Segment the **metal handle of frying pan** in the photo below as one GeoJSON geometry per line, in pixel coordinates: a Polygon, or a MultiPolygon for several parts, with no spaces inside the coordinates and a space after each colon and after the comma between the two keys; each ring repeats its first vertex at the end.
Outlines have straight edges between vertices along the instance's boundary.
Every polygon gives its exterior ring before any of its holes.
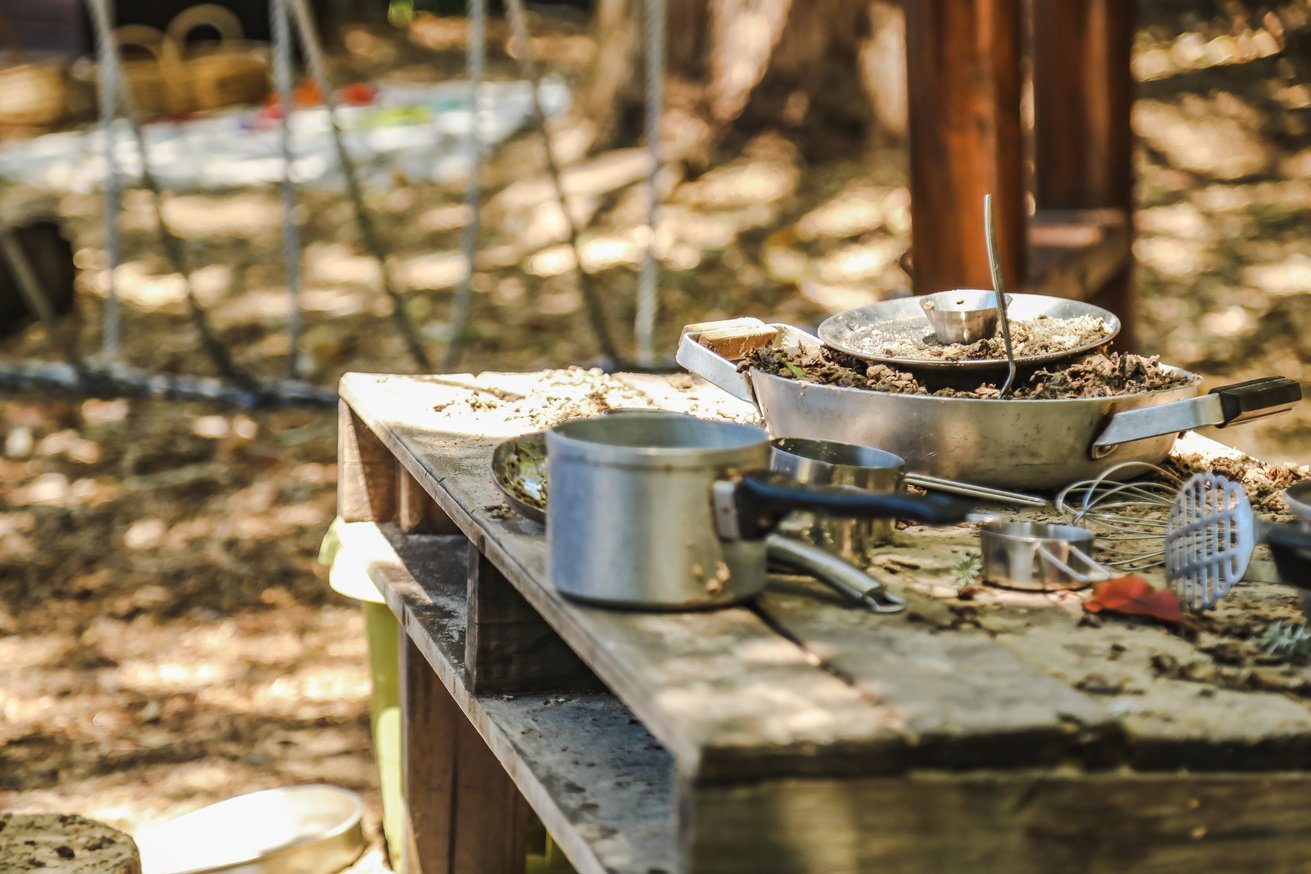
{"type": "Polygon", "coordinates": [[[754,318],[742,318],[689,325],[683,328],[676,356],[678,364],[736,398],[758,407],[749,378],[738,369],[735,358],[740,358],[744,347],[758,346],[777,335],[779,329],[754,318]]]}
{"type": "Polygon", "coordinates": [[[1286,411],[1301,400],[1301,389],[1296,381],[1280,376],[1271,376],[1219,387],[1202,396],[1153,406],[1123,411],[1114,415],[1092,444],[1090,453],[1095,460],[1104,457],[1121,444],[1184,431],[1208,425],[1227,426],[1286,411]]]}
{"type": "Polygon", "coordinates": [[[887,591],[880,581],[841,558],[816,547],[779,534],[772,534],[766,537],[766,551],[769,559],[792,568],[803,571],[854,601],[863,604],[876,613],[895,613],[904,611],[907,605],[905,600],[887,591]]]}

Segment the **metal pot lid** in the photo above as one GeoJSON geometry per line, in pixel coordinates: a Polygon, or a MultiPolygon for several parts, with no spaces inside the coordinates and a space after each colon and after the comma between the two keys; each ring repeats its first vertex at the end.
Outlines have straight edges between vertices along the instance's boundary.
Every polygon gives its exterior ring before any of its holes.
{"type": "MultiPolygon", "coordinates": [[[[889,352],[885,350],[910,343],[923,349],[942,348],[916,296],[880,302],[833,315],[819,325],[818,334],[823,342],[837,351],[859,358],[908,370],[983,369],[1005,367],[1007,363],[1003,353],[987,358],[936,358],[929,355],[909,356],[899,349],[889,352]]],[[[1059,350],[1030,354],[1017,350],[1016,364],[1022,366],[1063,359],[1096,349],[1113,339],[1121,329],[1120,320],[1111,312],[1086,302],[1039,294],[1014,294],[1007,310],[1012,324],[1041,318],[1058,319],[1093,318],[1102,320],[1103,329],[1094,337],[1059,350]]]]}

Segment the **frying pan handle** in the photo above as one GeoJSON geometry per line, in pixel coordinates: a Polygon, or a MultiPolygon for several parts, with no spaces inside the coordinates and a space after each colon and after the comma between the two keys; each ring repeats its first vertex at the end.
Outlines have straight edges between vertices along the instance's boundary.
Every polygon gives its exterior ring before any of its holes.
{"type": "Polygon", "coordinates": [[[1219,387],[1202,396],[1141,408],[1126,410],[1115,414],[1094,441],[1090,451],[1093,458],[1100,460],[1121,444],[1184,431],[1208,425],[1223,427],[1286,411],[1301,399],[1301,389],[1297,382],[1286,377],[1272,376],[1219,387]]]}
{"type": "MultiPolygon", "coordinates": [[[[968,503],[940,494],[917,496],[898,493],[875,493],[850,487],[805,485],[766,471],[745,474],[737,483],[716,483],[716,517],[722,520],[727,512],[735,516],[736,538],[755,539],[765,536],[787,512],[797,509],[850,518],[904,518],[927,524],[950,524],[963,521],[973,507],[968,503]],[[728,488],[732,489],[732,509],[725,508],[723,501],[728,488]]],[[[734,537],[733,526],[721,525],[721,534],[734,537]]]]}
{"type": "Polygon", "coordinates": [[[738,399],[757,406],[749,378],[737,368],[737,361],[744,353],[744,346],[757,345],[778,333],[753,317],[687,325],[683,329],[676,355],[677,363],[738,399]]]}

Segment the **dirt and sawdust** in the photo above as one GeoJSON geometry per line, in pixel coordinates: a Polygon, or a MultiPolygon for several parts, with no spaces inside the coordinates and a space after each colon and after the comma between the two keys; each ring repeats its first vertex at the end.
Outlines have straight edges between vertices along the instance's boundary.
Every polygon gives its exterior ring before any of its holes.
{"type": "MultiPolygon", "coordinates": [[[[1078,357],[1065,364],[1052,364],[1018,378],[1012,389],[1012,398],[1034,400],[1112,397],[1169,390],[1189,385],[1195,378],[1162,366],[1157,356],[1147,357],[1129,353],[1100,351],[1078,357]]],[[[825,348],[814,354],[779,348],[757,348],[749,353],[743,365],[789,379],[896,394],[916,394],[947,398],[999,399],[1001,381],[994,378],[987,381],[931,389],[925,384],[931,374],[918,375],[883,364],[872,364],[825,348]]]]}
{"type": "MultiPolygon", "coordinates": [[[[329,593],[314,556],[335,508],[335,416],[314,411],[242,411],[202,404],[90,399],[31,393],[0,397],[0,808],[78,812],[127,829],[247,790],[322,780],[366,791],[374,836],[379,806],[368,730],[366,646],[358,608],[329,593]]],[[[1311,14],[1302,0],[1270,4],[1266,21],[1232,5],[1143,2],[1134,65],[1139,78],[1137,255],[1144,351],[1205,375],[1211,385],[1279,372],[1311,385],[1311,265],[1304,250],[1311,160],[1311,14]],[[1258,30],[1276,49],[1247,51],[1258,30]]],[[[819,166],[804,166],[784,134],[761,135],[706,170],[670,165],[659,240],[665,245],[656,349],[671,353],[681,324],[751,314],[808,327],[830,313],[901,293],[910,227],[904,150],[884,149],[819,166]]],[[[551,201],[538,143],[528,136],[506,145],[488,168],[466,369],[531,369],[595,361],[560,210],[551,201]]],[[[267,376],[283,376],[288,358],[277,190],[171,195],[166,212],[195,264],[195,290],[234,357],[267,376]]],[[[345,370],[412,370],[344,200],[333,193],[301,192],[305,262],[303,376],[327,387],[345,370]]],[[[461,186],[423,183],[370,194],[369,201],[409,311],[439,354],[460,270],[459,239],[469,221],[461,186]]],[[[597,276],[613,326],[631,324],[642,244],[644,156],[636,148],[582,160],[568,130],[558,144],[574,169],[570,210],[592,222],[582,241],[584,262],[597,276]]],[[[124,304],[124,358],[135,367],[204,374],[181,289],[159,252],[147,196],[127,192],[122,223],[126,258],[115,279],[124,304]]],[[[1234,630],[1181,655],[1129,634],[1121,646],[1165,673],[1201,678],[1193,685],[1302,682],[1259,660],[1257,639],[1264,624],[1297,616],[1291,593],[1274,608],[1235,620],[1234,630]]],[[[460,74],[463,30],[446,20],[447,41],[363,30],[350,34],[340,64],[357,76],[415,82],[460,74]]],[[[73,236],[79,270],[77,336],[87,353],[98,346],[108,279],[97,197],[57,197],[58,216],[73,236]]],[[[1302,411],[1223,432],[1223,438],[1262,457],[1299,464],[1311,458],[1311,412],[1302,411]]],[[[567,76],[579,73],[592,47],[583,25],[539,20],[536,44],[567,76]]],[[[0,346],[4,359],[48,356],[43,331],[34,327],[0,346]]],[[[991,608],[971,621],[1023,623],[1030,614],[991,608]]],[[[508,75],[514,62],[494,51],[493,74],[508,75]]],[[[917,559],[888,550],[888,568],[917,559]]],[[[950,566],[925,571],[950,580],[950,566]]],[[[1104,688],[1120,682],[1108,665],[1104,688]]]]}
{"type": "MultiPolygon", "coordinates": [[[[1004,341],[1000,332],[971,343],[940,343],[932,334],[919,338],[906,337],[902,331],[885,331],[875,324],[851,336],[848,348],[872,357],[910,361],[943,362],[1006,361],[1004,341]]],[[[1009,323],[1013,354],[1017,358],[1057,356],[1098,345],[1108,338],[1110,331],[1105,319],[1089,315],[1066,318],[1044,316],[1031,319],[1015,319],[1009,323]]]]}

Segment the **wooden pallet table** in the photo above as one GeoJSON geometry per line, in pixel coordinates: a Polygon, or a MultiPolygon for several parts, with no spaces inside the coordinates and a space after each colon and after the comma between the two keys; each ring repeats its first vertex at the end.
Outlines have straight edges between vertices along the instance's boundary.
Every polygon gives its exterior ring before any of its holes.
{"type": "Polygon", "coordinates": [[[1275,585],[1247,583],[1190,631],[1083,614],[1078,593],[1055,596],[960,591],[949,567],[978,541],[970,528],[906,529],[880,556],[875,571],[911,602],[903,615],[876,615],[842,603],[816,584],[797,578],[778,580],[751,606],[702,613],[660,614],[600,610],[565,601],[547,582],[543,528],[509,512],[491,480],[489,458],[499,439],[609,407],[654,407],[741,418],[752,412],[693,378],[558,372],[429,377],[347,375],[341,383],[340,510],[355,538],[370,541],[368,571],[402,625],[403,746],[412,871],[490,874],[522,870],[527,811],[535,812],[581,873],[968,871],[972,872],[1310,870],[1311,668],[1260,660],[1258,635],[1268,623],[1297,616],[1294,593],[1275,585]]]}

